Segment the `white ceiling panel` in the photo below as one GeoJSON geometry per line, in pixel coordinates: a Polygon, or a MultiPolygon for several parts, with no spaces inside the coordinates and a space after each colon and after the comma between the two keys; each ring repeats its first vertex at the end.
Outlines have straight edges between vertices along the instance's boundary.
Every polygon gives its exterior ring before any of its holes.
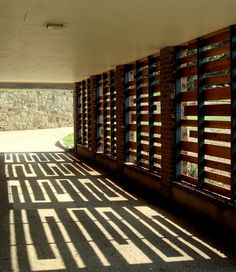
{"type": "Polygon", "coordinates": [[[158,51],[165,46],[176,45],[227,26],[236,23],[236,0],[128,0],[0,0],[0,82],[60,82],[71,83],[82,79],[90,75],[104,71],[122,63],[126,63],[158,51]],[[56,23],[66,23],[66,28],[59,30],[48,30],[44,25],[49,22],[56,23]]]}

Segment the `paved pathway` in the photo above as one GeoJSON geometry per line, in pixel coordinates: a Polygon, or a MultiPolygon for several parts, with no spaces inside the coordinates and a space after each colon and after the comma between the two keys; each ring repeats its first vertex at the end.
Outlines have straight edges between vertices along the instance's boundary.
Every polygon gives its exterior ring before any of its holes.
{"type": "Polygon", "coordinates": [[[209,238],[167,211],[151,205],[117,185],[116,181],[97,169],[79,160],[69,153],[58,151],[40,152],[14,152],[1,153],[0,162],[0,271],[20,271],[24,272],[33,271],[68,271],[115,272],[128,271],[137,272],[141,271],[170,272],[222,272],[236,272],[236,264],[230,251],[209,238]]]}
{"type": "Polygon", "coordinates": [[[58,144],[61,139],[65,136],[73,132],[73,127],[65,127],[67,128],[45,129],[36,130],[18,131],[14,131],[0,132],[0,152],[33,152],[31,151],[37,152],[58,151],[62,151],[62,148],[58,144]]]}

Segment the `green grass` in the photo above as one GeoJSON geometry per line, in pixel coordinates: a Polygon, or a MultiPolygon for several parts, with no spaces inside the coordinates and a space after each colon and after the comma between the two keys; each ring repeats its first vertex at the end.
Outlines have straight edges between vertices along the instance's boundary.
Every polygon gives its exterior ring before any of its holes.
{"type": "Polygon", "coordinates": [[[64,137],[63,136],[62,143],[66,148],[73,148],[74,146],[74,134],[72,133],[73,134],[69,134],[64,137]]]}

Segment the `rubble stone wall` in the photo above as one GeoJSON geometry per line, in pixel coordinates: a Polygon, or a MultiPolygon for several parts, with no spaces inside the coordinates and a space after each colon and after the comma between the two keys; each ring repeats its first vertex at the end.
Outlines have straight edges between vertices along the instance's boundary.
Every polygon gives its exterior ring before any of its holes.
{"type": "Polygon", "coordinates": [[[68,127],[73,126],[73,90],[38,89],[25,89],[21,90],[9,89],[0,89],[0,131],[23,130],[40,129],[49,128],[68,127]]]}

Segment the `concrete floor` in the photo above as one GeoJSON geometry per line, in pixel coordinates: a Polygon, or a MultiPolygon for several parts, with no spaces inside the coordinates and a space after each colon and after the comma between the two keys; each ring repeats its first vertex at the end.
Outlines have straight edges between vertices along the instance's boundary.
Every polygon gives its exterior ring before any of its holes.
{"type": "MultiPolygon", "coordinates": [[[[55,144],[47,152],[26,150],[23,152],[1,151],[0,162],[0,271],[20,271],[24,272],[33,271],[105,271],[128,271],[137,272],[141,271],[180,272],[186,271],[217,272],[236,272],[236,267],[234,253],[232,249],[212,239],[210,235],[201,231],[182,218],[161,207],[153,205],[118,186],[115,179],[111,178],[101,171],[76,158],[72,155],[61,150],[52,151],[55,144]]],[[[49,133],[45,133],[46,137],[50,139],[49,133]]],[[[50,144],[40,147],[45,149],[50,144]]]]}

